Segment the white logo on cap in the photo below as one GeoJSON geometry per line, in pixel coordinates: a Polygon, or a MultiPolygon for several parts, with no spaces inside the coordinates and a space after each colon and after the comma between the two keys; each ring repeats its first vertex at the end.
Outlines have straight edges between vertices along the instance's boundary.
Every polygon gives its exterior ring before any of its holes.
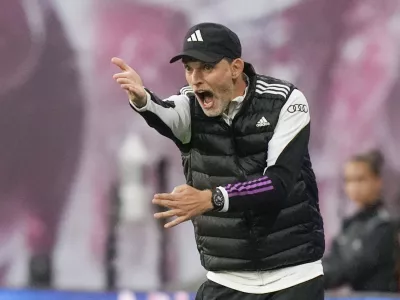
{"type": "Polygon", "coordinates": [[[200,30],[196,30],[195,33],[194,33],[186,40],[189,42],[197,41],[199,42],[203,42],[203,40],[200,30]]]}

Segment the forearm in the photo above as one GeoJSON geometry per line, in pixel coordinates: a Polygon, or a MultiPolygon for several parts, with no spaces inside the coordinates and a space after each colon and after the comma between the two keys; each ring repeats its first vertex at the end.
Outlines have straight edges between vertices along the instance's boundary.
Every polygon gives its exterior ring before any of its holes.
{"type": "Polygon", "coordinates": [[[274,179],[274,180],[267,176],[263,176],[257,179],[245,182],[241,182],[234,184],[230,184],[223,187],[219,187],[223,192],[225,200],[225,211],[234,212],[238,212],[250,210],[257,211],[264,211],[267,209],[271,209],[272,206],[282,204],[282,199],[286,199],[286,191],[279,179],[274,179]]]}
{"type": "Polygon", "coordinates": [[[140,107],[130,101],[130,106],[142,116],[150,127],[154,128],[161,134],[171,139],[177,143],[187,144],[190,140],[190,124],[191,120],[190,115],[190,109],[188,99],[181,95],[177,96],[172,96],[164,100],[162,100],[152,93],[147,90],[147,97],[145,103],[140,107]]]}

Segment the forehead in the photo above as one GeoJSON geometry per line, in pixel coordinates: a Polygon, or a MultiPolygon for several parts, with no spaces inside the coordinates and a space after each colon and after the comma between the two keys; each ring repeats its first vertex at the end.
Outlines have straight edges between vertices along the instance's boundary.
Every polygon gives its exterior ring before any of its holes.
{"type": "Polygon", "coordinates": [[[348,174],[365,174],[370,172],[369,167],[367,163],[362,161],[350,161],[346,163],[345,168],[345,172],[348,174]]]}

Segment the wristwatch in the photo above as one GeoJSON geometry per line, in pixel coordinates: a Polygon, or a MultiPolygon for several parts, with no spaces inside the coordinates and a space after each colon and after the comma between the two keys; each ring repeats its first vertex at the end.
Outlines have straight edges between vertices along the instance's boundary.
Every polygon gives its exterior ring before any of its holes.
{"type": "Polygon", "coordinates": [[[223,194],[221,190],[218,188],[214,188],[212,191],[212,197],[213,211],[221,211],[223,208],[225,203],[225,199],[223,194]]]}

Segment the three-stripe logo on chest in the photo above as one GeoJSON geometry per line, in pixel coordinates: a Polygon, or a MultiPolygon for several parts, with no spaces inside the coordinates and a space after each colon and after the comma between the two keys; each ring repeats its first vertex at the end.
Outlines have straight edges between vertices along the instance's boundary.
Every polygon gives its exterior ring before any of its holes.
{"type": "Polygon", "coordinates": [[[290,88],[288,86],[281,84],[270,84],[265,82],[261,80],[257,80],[256,85],[256,93],[259,94],[263,94],[270,93],[268,94],[280,95],[286,98],[290,92],[290,88]]]}

